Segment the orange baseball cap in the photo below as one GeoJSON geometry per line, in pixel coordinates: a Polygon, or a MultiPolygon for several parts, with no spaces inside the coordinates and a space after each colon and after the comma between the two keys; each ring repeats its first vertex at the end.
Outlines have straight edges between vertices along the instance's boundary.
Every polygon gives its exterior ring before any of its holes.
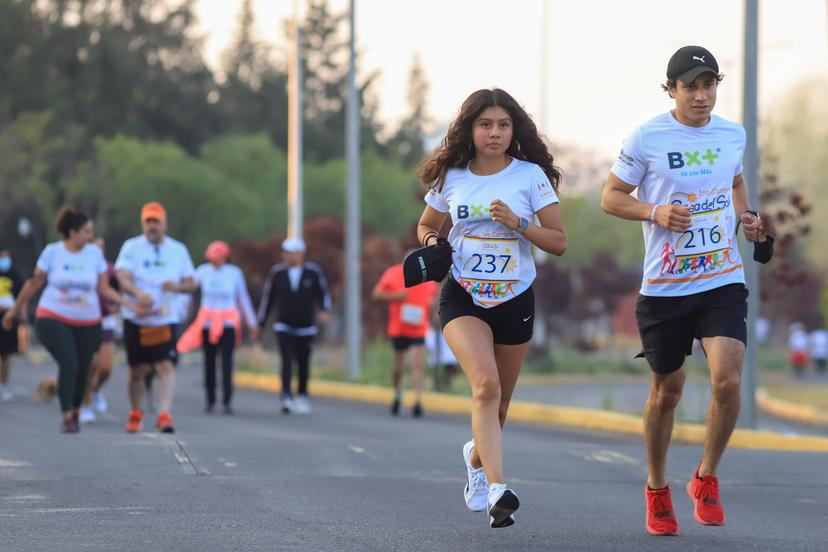
{"type": "Polygon", "coordinates": [[[142,207],[141,214],[141,222],[145,221],[149,219],[155,219],[161,221],[166,221],[167,214],[165,209],[161,203],[157,202],[149,202],[142,207]]]}

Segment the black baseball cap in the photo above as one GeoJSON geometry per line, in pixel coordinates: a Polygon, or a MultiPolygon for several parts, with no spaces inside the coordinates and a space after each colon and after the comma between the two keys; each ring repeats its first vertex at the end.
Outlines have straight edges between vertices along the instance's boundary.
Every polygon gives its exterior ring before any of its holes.
{"type": "Polygon", "coordinates": [[[672,79],[677,78],[686,84],[690,84],[701,74],[707,72],[711,72],[718,76],[719,72],[719,66],[714,56],[706,49],[700,46],[685,46],[676,51],[669,60],[666,73],[667,79],[672,79]]]}
{"type": "Polygon", "coordinates": [[[445,239],[440,239],[437,244],[420,248],[409,253],[405,258],[403,262],[404,283],[406,288],[415,286],[430,280],[440,282],[447,275],[452,263],[452,248],[445,239]]]}

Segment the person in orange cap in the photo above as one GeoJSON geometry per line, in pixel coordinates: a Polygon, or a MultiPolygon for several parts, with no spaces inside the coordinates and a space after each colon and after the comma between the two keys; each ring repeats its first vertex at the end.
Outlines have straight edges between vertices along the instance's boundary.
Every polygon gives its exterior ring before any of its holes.
{"type": "Polygon", "coordinates": [[[208,245],[204,255],[208,262],[198,267],[195,274],[195,280],[201,291],[201,305],[195,320],[179,339],[177,347],[179,353],[189,352],[202,346],[204,353],[204,379],[206,394],[206,412],[212,412],[216,399],[216,354],[221,350],[223,404],[225,414],[232,414],[231,402],[233,391],[232,381],[234,348],[242,342],[242,319],[249,329],[252,339],[257,339],[259,332],[256,317],[241,268],[227,262],[231,249],[224,241],[214,241],[208,245]]]}
{"type": "Polygon", "coordinates": [[[142,235],[127,240],[122,247],[115,264],[120,288],[145,308],[140,314],[129,308],[122,308],[124,323],[124,339],[130,373],[128,386],[131,408],[125,430],[130,433],[142,431],[143,414],[140,408],[145,390],[146,375],[154,370],[158,377],[158,415],[155,426],[162,432],[173,433],[175,429],[171,413],[175,382],[173,369],[178,359],[174,325],[180,322],[177,306],[179,293],[193,293],[198,288],[194,280],[194,267],[186,246],[166,235],[168,213],[159,202],[151,202],[144,205],[141,212],[142,235]]]}

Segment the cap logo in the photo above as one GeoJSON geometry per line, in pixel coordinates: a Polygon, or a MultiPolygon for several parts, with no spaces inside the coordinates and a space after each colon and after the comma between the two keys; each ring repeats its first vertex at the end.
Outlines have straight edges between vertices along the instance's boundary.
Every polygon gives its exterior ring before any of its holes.
{"type": "Polygon", "coordinates": [[[702,63],[705,63],[704,57],[706,57],[706,55],[704,56],[699,57],[697,56],[692,56],[692,58],[693,60],[697,60],[702,63]]]}

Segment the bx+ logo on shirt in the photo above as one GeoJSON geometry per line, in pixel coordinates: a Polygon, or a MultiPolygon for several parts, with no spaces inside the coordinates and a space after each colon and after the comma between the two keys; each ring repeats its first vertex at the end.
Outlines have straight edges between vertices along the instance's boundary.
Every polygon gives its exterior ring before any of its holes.
{"type": "Polygon", "coordinates": [[[457,219],[464,219],[472,217],[490,217],[490,209],[482,204],[478,205],[457,205],[457,219]]]}
{"type": "Polygon", "coordinates": [[[166,261],[158,259],[154,260],[145,259],[143,263],[144,268],[148,268],[152,267],[159,268],[165,268],[168,264],[166,261]]]}
{"type": "Polygon", "coordinates": [[[721,152],[721,148],[716,148],[716,154],[710,148],[706,148],[706,151],[703,155],[701,151],[687,152],[668,152],[667,155],[669,167],[671,169],[690,168],[697,164],[700,168],[703,165],[702,161],[706,161],[709,166],[714,165],[715,161],[720,156],[717,154],[721,152]]]}

